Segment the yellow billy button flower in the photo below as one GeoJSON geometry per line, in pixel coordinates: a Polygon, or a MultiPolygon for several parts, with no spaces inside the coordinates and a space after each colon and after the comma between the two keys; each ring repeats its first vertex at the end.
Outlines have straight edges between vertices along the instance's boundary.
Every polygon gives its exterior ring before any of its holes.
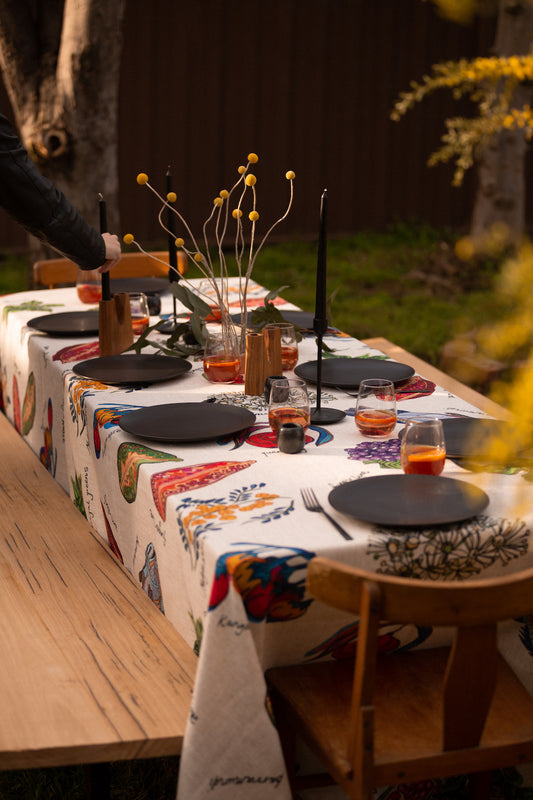
{"type": "Polygon", "coordinates": [[[198,252],[194,254],[194,259],[196,262],[201,263],[203,260],[203,255],[199,252],[198,252]]]}
{"type": "Polygon", "coordinates": [[[224,201],[222,200],[224,199],[219,196],[215,198],[214,198],[213,202],[215,206],[220,207],[222,206],[224,201]]]}
{"type": "Polygon", "coordinates": [[[184,242],[183,238],[179,237],[175,239],[175,243],[176,247],[182,247],[184,246],[184,242]]]}
{"type": "Polygon", "coordinates": [[[290,181],[295,179],[295,172],[291,170],[288,170],[285,175],[286,179],[290,181]]]}
{"type": "Polygon", "coordinates": [[[123,236],[123,242],[128,245],[133,243],[134,241],[134,236],[130,233],[129,233],[123,236]]]}
{"type": "Polygon", "coordinates": [[[219,194],[221,198],[226,199],[228,198],[229,194],[228,190],[222,189],[219,194]]]}
{"type": "Polygon", "coordinates": [[[256,183],[257,179],[255,175],[251,174],[250,174],[246,176],[245,181],[246,185],[249,186],[254,186],[256,183]]]}
{"type": "Polygon", "coordinates": [[[249,214],[249,219],[253,222],[257,221],[259,217],[259,213],[256,211],[251,211],[249,214]]]}
{"type": "Polygon", "coordinates": [[[473,242],[470,238],[465,236],[459,239],[455,244],[455,252],[458,258],[462,261],[467,261],[471,259],[475,254],[475,247],[473,242]]]}
{"type": "Polygon", "coordinates": [[[248,154],[248,156],[247,158],[250,163],[257,163],[259,159],[258,158],[257,154],[253,153],[248,154]]]}
{"type": "Polygon", "coordinates": [[[246,170],[246,167],[242,165],[238,167],[238,170],[237,170],[240,175],[244,174],[246,170]]]}
{"type": "Polygon", "coordinates": [[[139,185],[143,185],[147,183],[149,179],[147,174],[143,173],[139,173],[136,180],[139,185]]]}
{"type": "Polygon", "coordinates": [[[241,209],[237,208],[236,208],[232,211],[232,215],[234,219],[236,219],[241,218],[243,213],[241,209]]]}
{"type": "Polygon", "coordinates": [[[169,203],[175,203],[177,199],[177,196],[175,192],[169,192],[168,194],[167,192],[166,198],[169,203]]]}

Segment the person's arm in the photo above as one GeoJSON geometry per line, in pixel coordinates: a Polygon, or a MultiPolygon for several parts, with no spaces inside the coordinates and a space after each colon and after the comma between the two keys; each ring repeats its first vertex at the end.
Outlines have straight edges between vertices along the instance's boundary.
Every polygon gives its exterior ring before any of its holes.
{"type": "Polygon", "coordinates": [[[120,257],[120,245],[117,236],[110,234],[105,238],[85,221],[60,190],[50,181],[42,175],[30,159],[20,140],[6,117],[0,114],[0,205],[29,232],[76,263],[81,269],[110,268],[120,257]]]}

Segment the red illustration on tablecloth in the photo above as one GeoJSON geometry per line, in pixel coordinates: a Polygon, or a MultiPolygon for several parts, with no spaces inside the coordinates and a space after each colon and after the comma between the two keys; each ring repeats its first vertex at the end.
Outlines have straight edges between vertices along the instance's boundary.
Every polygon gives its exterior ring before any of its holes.
{"type": "MultiPolygon", "coordinates": [[[[354,622],[342,628],[330,637],[308,651],[305,656],[311,660],[321,659],[327,657],[338,659],[354,657],[357,647],[359,628],[359,622],[354,622]]],[[[429,627],[418,627],[407,625],[386,625],[378,637],[378,651],[382,653],[395,652],[411,649],[418,646],[430,636],[433,629],[429,627]]]]}
{"type": "Polygon", "coordinates": [[[147,446],[131,442],[124,442],[119,447],[117,453],[117,465],[120,489],[123,496],[128,503],[132,503],[136,498],[138,482],[139,470],[142,464],[151,463],[159,463],[171,461],[182,461],[183,459],[160,450],[156,450],[147,446]]]}
{"type": "Polygon", "coordinates": [[[99,356],[99,341],[94,342],[72,345],[61,349],[54,354],[52,360],[55,361],[59,361],[64,364],[66,363],[77,362],[99,356]]]}
{"type": "Polygon", "coordinates": [[[93,437],[96,456],[99,459],[101,452],[101,445],[100,428],[108,429],[117,425],[119,420],[123,414],[135,410],[139,410],[143,406],[121,405],[115,405],[113,406],[101,406],[95,410],[93,420],[93,437]]]}
{"type": "Polygon", "coordinates": [[[402,401],[430,396],[435,390],[436,384],[418,375],[413,375],[412,377],[396,388],[396,398],[398,401],[402,401]]]}
{"type": "Polygon", "coordinates": [[[256,463],[253,459],[248,461],[222,461],[188,466],[174,469],[154,474],[151,479],[152,492],[155,504],[162,519],[166,520],[166,501],[169,496],[200,488],[219,481],[234,473],[247,468],[256,463]]]}
{"type": "MultiPolygon", "coordinates": [[[[256,423],[245,431],[220,439],[218,443],[223,444],[233,440],[235,444],[235,450],[245,442],[254,446],[266,448],[270,449],[277,448],[277,440],[276,435],[267,423],[256,423]]],[[[314,441],[317,447],[332,440],[333,436],[327,429],[317,426],[311,425],[305,435],[304,444],[309,444],[314,441]],[[308,431],[315,431],[318,435],[315,441],[308,431]]]]}
{"type": "Polygon", "coordinates": [[[124,563],[123,558],[112,530],[103,506],[101,503],[101,506],[105,524],[107,537],[110,548],[119,561],[123,564],[124,563]]]}
{"type": "Polygon", "coordinates": [[[159,609],[164,613],[163,599],[160,582],[156,552],[152,543],[149,543],[146,549],[145,556],[145,562],[139,573],[139,579],[143,589],[159,609]]]}
{"type": "Polygon", "coordinates": [[[209,606],[210,611],[215,610],[227,595],[231,584],[241,596],[249,620],[256,622],[262,621],[275,622],[296,619],[304,615],[312,601],[307,597],[305,585],[305,567],[314,554],[298,548],[282,548],[278,546],[250,545],[248,549],[222,555],[217,561],[209,606]]]}
{"type": "Polygon", "coordinates": [[[51,474],[55,476],[57,461],[57,452],[53,446],[52,432],[53,422],[53,409],[51,400],[49,397],[47,410],[48,426],[45,427],[44,434],[44,445],[41,447],[39,455],[41,462],[51,474]]]}

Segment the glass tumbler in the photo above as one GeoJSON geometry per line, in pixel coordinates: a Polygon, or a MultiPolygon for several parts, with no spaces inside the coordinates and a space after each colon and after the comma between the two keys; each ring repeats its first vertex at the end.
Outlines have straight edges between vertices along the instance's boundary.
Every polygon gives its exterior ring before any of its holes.
{"type": "Polygon", "coordinates": [[[130,307],[132,326],[134,335],[139,336],[149,327],[150,319],[148,302],[147,297],[144,293],[129,293],[130,303],[130,307]]]}
{"type": "Polygon", "coordinates": [[[368,437],[383,437],[391,434],[397,421],[396,400],[394,385],[390,380],[375,378],[377,379],[366,379],[360,382],[355,413],[355,424],[361,434],[368,437]]]}
{"type": "Polygon", "coordinates": [[[85,304],[97,304],[102,298],[101,274],[97,269],[93,270],[86,270],[78,269],[76,283],[77,294],[80,301],[85,304]]]}
{"type": "Polygon", "coordinates": [[[204,374],[209,381],[219,383],[231,383],[238,379],[241,372],[241,362],[240,347],[238,337],[231,331],[220,332],[220,328],[217,332],[209,331],[204,349],[203,362],[204,374]]]}
{"type": "Polygon", "coordinates": [[[270,390],[268,418],[271,429],[276,433],[282,424],[293,423],[301,425],[304,430],[310,426],[310,406],[306,383],[300,379],[281,378],[272,382],[270,390]]]}
{"type": "Polygon", "coordinates": [[[403,471],[408,474],[440,475],[444,467],[446,455],[445,439],[441,420],[436,418],[417,421],[412,419],[406,423],[403,433],[400,458],[403,471]]]}
{"type": "Polygon", "coordinates": [[[274,323],[270,323],[264,326],[264,330],[268,331],[269,329],[276,328],[280,329],[281,347],[282,371],[284,372],[293,370],[297,363],[298,359],[298,342],[295,328],[293,324],[285,322],[274,323]]]}

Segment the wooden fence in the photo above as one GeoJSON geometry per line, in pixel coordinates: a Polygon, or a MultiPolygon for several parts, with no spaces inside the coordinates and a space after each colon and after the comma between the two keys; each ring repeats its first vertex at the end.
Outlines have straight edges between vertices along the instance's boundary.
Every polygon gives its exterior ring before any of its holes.
{"type": "MultiPolygon", "coordinates": [[[[446,94],[435,95],[397,124],[389,119],[396,97],[437,61],[489,54],[494,34],[494,20],[486,19],[466,28],[440,19],[432,3],[417,0],[149,0],[128,0],[121,84],[119,140],[122,232],[132,231],[140,241],[155,242],[160,236],[155,198],[136,184],[135,175],[142,170],[163,191],[167,166],[171,165],[178,203],[196,232],[210,211],[213,197],[231,184],[248,151],[259,153],[257,190],[262,221],[271,222],[285,209],[289,189],[284,174],[290,168],[296,172],[294,209],[278,231],[282,237],[316,237],[321,190],[329,188],[329,232],[341,234],[369,228],[380,229],[397,220],[414,220],[462,228],[468,225],[472,202],[473,176],[462,189],[451,188],[451,167],[428,168],[425,160],[438,143],[445,117],[458,113],[457,104],[446,94]]],[[[23,242],[25,237],[0,213],[0,247],[23,242]]],[[[0,109],[7,103],[2,91],[0,109]]]]}

